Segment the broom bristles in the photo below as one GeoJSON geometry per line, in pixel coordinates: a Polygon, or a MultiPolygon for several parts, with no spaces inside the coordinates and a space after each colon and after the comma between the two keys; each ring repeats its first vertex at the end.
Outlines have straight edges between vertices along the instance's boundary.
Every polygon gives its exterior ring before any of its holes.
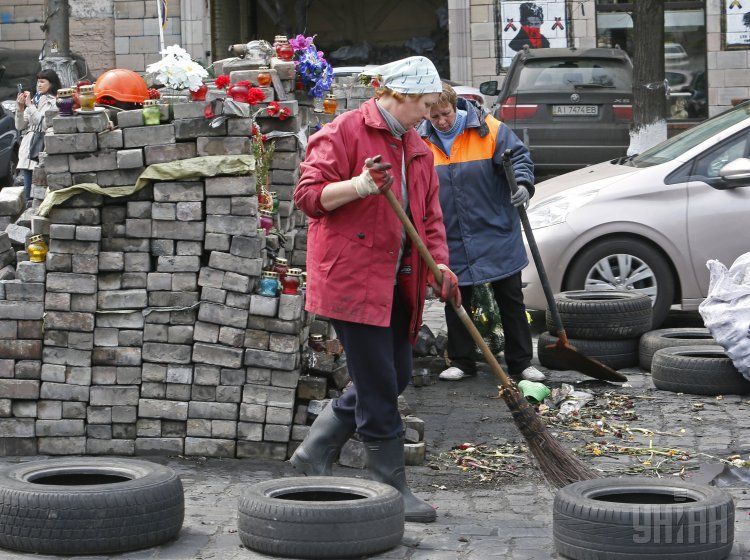
{"type": "Polygon", "coordinates": [[[502,387],[500,393],[511,411],[514,422],[526,440],[531,452],[536,459],[540,469],[548,482],[557,488],[561,488],[569,484],[579,481],[600,478],[599,474],[583,463],[567,449],[563,448],[557,440],[550,434],[545,425],[537,413],[520,393],[516,387],[502,387]]]}

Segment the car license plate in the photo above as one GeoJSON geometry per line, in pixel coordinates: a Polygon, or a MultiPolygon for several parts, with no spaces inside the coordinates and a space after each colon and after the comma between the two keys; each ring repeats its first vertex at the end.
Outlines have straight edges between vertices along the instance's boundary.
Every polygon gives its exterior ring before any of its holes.
{"type": "Polygon", "coordinates": [[[598,116],[598,105],[552,105],[552,116],[598,116]]]}

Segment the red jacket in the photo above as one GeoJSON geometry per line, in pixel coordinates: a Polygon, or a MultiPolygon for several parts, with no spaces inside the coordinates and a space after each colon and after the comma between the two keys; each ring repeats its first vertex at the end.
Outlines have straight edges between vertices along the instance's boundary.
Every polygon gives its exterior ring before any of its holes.
{"type": "MultiPolygon", "coordinates": [[[[405,154],[410,213],[416,229],[437,263],[448,264],[448,253],[439,197],[439,183],[433,164],[433,156],[416,131],[411,128],[400,141],[391,134],[373,99],[364,103],[360,109],[343,114],[310,138],[300,180],[294,194],[295,203],[310,219],[307,246],[307,277],[306,310],[331,318],[383,327],[389,326],[398,257],[403,227],[384,196],[376,195],[356,200],[329,212],[320,205],[321,192],[327,184],[347,180],[360,174],[366,158],[381,154],[384,162],[391,162],[394,179],[392,190],[401,201],[402,141],[405,154]]],[[[407,240],[399,275],[399,289],[411,313],[410,340],[415,340],[420,328],[429,270],[407,240]]]]}

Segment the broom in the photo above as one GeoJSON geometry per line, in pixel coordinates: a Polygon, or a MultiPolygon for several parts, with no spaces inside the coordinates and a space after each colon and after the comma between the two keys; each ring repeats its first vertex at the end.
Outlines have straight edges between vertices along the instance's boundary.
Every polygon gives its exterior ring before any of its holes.
{"type": "MultiPolygon", "coordinates": [[[[450,301],[464,325],[485,357],[501,387],[500,394],[511,411],[513,420],[528,444],[530,450],[536,459],[542,472],[549,483],[558,488],[583,480],[598,478],[597,474],[560,445],[556,438],[549,433],[544,423],[499,364],[464,308],[450,301]]],[[[402,223],[410,239],[429,268],[438,283],[442,283],[442,274],[405,212],[391,191],[386,189],[384,195],[402,223]]]]}

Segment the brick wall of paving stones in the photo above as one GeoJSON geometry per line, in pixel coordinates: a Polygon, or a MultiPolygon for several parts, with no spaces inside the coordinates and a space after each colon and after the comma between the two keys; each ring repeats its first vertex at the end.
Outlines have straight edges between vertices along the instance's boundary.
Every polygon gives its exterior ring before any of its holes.
{"type": "MultiPolygon", "coordinates": [[[[272,186],[281,200],[277,228],[286,235],[283,248],[279,236],[258,234],[256,184],[253,176],[218,176],[203,180],[158,182],[122,199],[84,192],[53,209],[47,218],[33,217],[24,235],[0,238],[0,258],[5,266],[16,251],[15,279],[0,280],[0,454],[119,454],[162,453],[208,456],[285,458],[289,450],[300,367],[300,348],[308,329],[301,294],[268,299],[255,293],[256,284],[273,251],[288,258],[291,266],[305,265],[305,219],[290,201],[302,156],[296,136],[277,139],[271,174],[272,186]],[[50,250],[45,263],[30,263],[22,242],[31,232],[47,234],[50,250]]],[[[34,172],[35,197],[75,184],[93,182],[107,188],[133,184],[147,165],[197,156],[250,153],[250,119],[234,119],[214,129],[203,116],[203,103],[175,104],[174,119],[157,126],[143,127],[138,112],[119,113],[116,130],[108,130],[104,115],[54,118],[41,168],[34,172]]],[[[294,132],[301,127],[296,101],[288,101],[294,116],[284,121],[260,118],[261,129],[294,132]]],[[[17,196],[4,206],[19,205],[17,196]]]]}

